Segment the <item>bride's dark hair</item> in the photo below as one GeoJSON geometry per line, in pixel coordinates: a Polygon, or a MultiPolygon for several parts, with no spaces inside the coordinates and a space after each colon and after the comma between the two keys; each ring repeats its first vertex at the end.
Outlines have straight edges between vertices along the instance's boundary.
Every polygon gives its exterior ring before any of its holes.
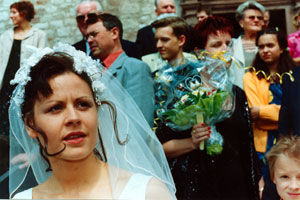
{"type": "MultiPolygon", "coordinates": [[[[72,57],[65,53],[59,52],[54,53],[47,54],[41,58],[41,59],[36,65],[32,67],[30,73],[31,81],[29,81],[25,87],[24,102],[22,105],[22,113],[24,122],[27,126],[36,131],[44,138],[44,148],[38,138],[40,149],[41,156],[45,159],[49,166],[46,171],[50,171],[51,167],[47,156],[55,156],[59,154],[65,150],[66,145],[59,151],[55,153],[50,154],[47,150],[48,139],[44,131],[34,125],[34,102],[38,99],[40,95],[44,97],[49,97],[53,92],[51,87],[49,83],[49,80],[54,77],[68,72],[73,73],[77,75],[84,81],[85,81],[92,91],[91,81],[87,74],[84,71],[80,74],[73,69],[74,62],[72,57]]],[[[117,128],[116,123],[116,117],[115,106],[111,103],[107,101],[102,101],[101,104],[102,105],[106,104],[110,108],[111,112],[111,116],[113,121],[115,133],[117,137],[119,144],[123,144],[127,141],[122,142],[119,140],[117,128]]],[[[98,130],[100,145],[102,152],[102,157],[96,149],[94,150],[96,155],[102,160],[106,163],[107,160],[104,147],[102,140],[101,135],[98,130]]],[[[94,92],[92,92],[95,101],[95,96],[94,92]]]]}

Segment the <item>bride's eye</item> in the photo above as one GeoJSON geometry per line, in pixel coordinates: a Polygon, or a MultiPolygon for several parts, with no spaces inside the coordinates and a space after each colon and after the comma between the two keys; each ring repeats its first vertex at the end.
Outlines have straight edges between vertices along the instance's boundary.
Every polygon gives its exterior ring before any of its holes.
{"type": "Polygon", "coordinates": [[[93,106],[92,105],[90,102],[86,101],[80,101],[78,102],[77,103],[78,108],[83,109],[87,109],[93,106]]]}
{"type": "Polygon", "coordinates": [[[49,113],[55,113],[59,112],[62,108],[62,105],[61,104],[57,104],[55,105],[50,107],[48,110],[49,113]]]}

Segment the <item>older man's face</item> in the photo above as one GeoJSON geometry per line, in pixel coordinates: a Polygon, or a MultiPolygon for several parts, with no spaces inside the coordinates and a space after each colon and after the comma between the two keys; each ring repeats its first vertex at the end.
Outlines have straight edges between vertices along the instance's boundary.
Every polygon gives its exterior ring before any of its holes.
{"type": "Polygon", "coordinates": [[[157,7],[155,11],[157,16],[158,16],[165,13],[174,13],[176,12],[176,8],[175,5],[174,0],[158,0],[157,5],[157,7]]]}
{"type": "Polygon", "coordinates": [[[83,2],[85,3],[81,3],[77,8],[77,12],[76,17],[77,25],[79,29],[83,36],[85,36],[87,33],[87,26],[86,22],[88,18],[88,14],[92,13],[96,14],[100,14],[97,10],[97,5],[93,2],[83,2]]]}

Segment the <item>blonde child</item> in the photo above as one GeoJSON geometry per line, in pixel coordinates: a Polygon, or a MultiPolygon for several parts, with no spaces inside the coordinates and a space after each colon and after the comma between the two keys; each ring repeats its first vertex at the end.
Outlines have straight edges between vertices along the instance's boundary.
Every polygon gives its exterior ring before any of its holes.
{"type": "Polygon", "coordinates": [[[280,139],[272,148],[267,155],[267,158],[269,166],[271,177],[276,186],[277,191],[282,200],[288,200],[292,199],[300,200],[300,137],[296,136],[285,136],[280,139]]]}

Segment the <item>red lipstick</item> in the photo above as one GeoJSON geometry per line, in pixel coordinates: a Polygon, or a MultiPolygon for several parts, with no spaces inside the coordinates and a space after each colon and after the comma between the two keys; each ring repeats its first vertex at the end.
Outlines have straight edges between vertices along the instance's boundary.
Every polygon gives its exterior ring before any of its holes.
{"type": "Polygon", "coordinates": [[[85,139],[86,135],[82,132],[72,132],[70,133],[62,139],[65,141],[69,144],[78,144],[80,143],[85,139]]]}

